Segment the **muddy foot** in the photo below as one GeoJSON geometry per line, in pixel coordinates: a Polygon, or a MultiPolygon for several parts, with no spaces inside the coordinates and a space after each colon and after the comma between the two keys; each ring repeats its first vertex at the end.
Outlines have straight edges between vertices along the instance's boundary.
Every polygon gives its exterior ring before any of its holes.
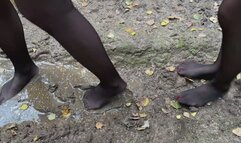
{"type": "Polygon", "coordinates": [[[180,103],[184,105],[198,107],[203,106],[208,103],[212,101],[214,101],[221,97],[223,97],[227,90],[220,90],[215,87],[210,83],[201,86],[190,90],[185,91],[179,94],[180,95],[176,97],[176,100],[180,103]]]}
{"type": "Polygon", "coordinates": [[[177,71],[179,75],[185,77],[193,79],[202,79],[209,80],[213,79],[216,74],[218,69],[217,65],[213,64],[206,65],[197,63],[195,62],[183,62],[185,63],[181,64],[177,67],[177,71]]]}
{"type": "Polygon", "coordinates": [[[9,81],[3,85],[0,94],[0,105],[6,101],[10,99],[19,93],[30,81],[34,76],[38,74],[39,70],[38,67],[34,66],[31,69],[26,72],[16,72],[13,78],[9,81]]]}
{"type": "Polygon", "coordinates": [[[121,93],[125,90],[127,85],[126,84],[124,81],[116,86],[103,86],[100,84],[96,87],[92,89],[89,89],[85,94],[83,98],[83,101],[86,109],[87,108],[89,110],[93,110],[102,108],[104,106],[109,103],[110,103],[113,98],[114,97],[121,93]]]}

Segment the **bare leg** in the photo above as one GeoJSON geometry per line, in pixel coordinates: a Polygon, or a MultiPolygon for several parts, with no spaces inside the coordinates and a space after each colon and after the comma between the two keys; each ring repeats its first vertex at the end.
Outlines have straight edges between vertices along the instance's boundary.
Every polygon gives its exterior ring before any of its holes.
{"type": "Polygon", "coordinates": [[[218,15],[220,24],[223,30],[222,50],[221,53],[222,54],[219,68],[217,74],[213,80],[209,83],[197,88],[182,92],[177,98],[180,103],[193,106],[202,106],[209,102],[217,99],[223,96],[228,90],[232,81],[241,70],[241,32],[241,0],[223,0],[223,1],[220,7],[218,15]]]}
{"type": "Polygon", "coordinates": [[[30,57],[27,50],[26,44],[24,39],[24,35],[22,25],[18,16],[17,13],[12,5],[9,0],[1,0],[0,3],[0,46],[4,52],[5,52],[12,62],[14,66],[15,70],[14,77],[9,81],[5,84],[3,86],[0,93],[0,104],[13,97],[14,96],[23,89],[32,78],[38,73],[38,69],[30,58],[30,57]]]}
{"type": "Polygon", "coordinates": [[[84,97],[84,101],[86,108],[91,109],[96,109],[100,108],[106,104],[109,103],[112,98],[113,97],[122,92],[126,88],[126,84],[121,78],[108,57],[104,48],[98,35],[94,29],[91,25],[80,13],[72,4],[71,0],[16,0],[16,3],[19,9],[25,17],[35,24],[41,28],[46,31],[62,44],[65,49],[79,62],[83,65],[93,73],[100,79],[100,84],[95,88],[90,90],[86,93],[84,97]]]}

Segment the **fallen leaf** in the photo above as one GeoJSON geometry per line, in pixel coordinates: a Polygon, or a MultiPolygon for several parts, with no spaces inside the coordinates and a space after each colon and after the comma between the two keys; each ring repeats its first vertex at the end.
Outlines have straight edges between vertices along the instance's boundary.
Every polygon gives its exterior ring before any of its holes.
{"type": "Polygon", "coordinates": [[[168,19],[171,20],[180,20],[182,18],[175,16],[169,16],[168,19]]]}
{"type": "Polygon", "coordinates": [[[145,113],[139,113],[139,115],[142,119],[143,118],[147,117],[147,114],[145,113]]]}
{"type": "Polygon", "coordinates": [[[36,48],[32,48],[32,52],[35,53],[36,53],[37,49],[36,48]]]}
{"type": "Polygon", "coordinates": [[[150,76],[152,76],[154,73],[154,68],[149,68],[147,69],[146,69],[145,73],[150,76]]]}
{"type": "Polygon", "coordinates": [[[175,109],[181,109],[182,108],[179,102],[178,102],[174,100],[173,99],[170,103],[171,106],[175,109]]]}
{"type": "Polygon", "coordinates": [[[125,4],[128,6],[131,6],[133,4],[133,0],[125,0],[125,4]]]}
{"type": "Polygon", "coordinates": [[[35,142],[39,140],[40,138],[41,137],[35,136],[33,140],[35,142]]]}
{"type": "Polygon", "coordinates": [[[186,112],[184,112],[183,115],[185,117],[190,118],[190,113],[186,112]]]}
{"type": "Polygon", "coordinates": [[[62,116],[65,118],[69,118],[71,114],[71,110],[67,107],[69,106],[64,106],[61,112],[62,112],[62,116]]]}
{"type": "Polygon", "coordinates": [[[170,72],[173,72],[177,69],[173,66],[169,66],[171,67],[166,67],[166,70],[170,72]]]}
{"type": "Polygon", "coordinates": [[[148,128],[150,128],[150,124],[148,120],[143,122],[145,123],[140,127],[137,128],[138,131],[142,131],[148,128]]]}
{"type": "Polygon", "coordinates": [[[149,105],[150,101],[150,99],[149,98],[145,98],[141,100],[140,105],[143,107],[145,107],[149,105]]]}
{"type": "Polygon", "coordinates": [[[21,105],[20,108],[22,110],[27,110],[29,107],[29,105],[25,103],[21,105]]]}
{"type": "Polygon", "coordinates": [[[96,125],[96,129],[100,129],[104,127],[103,123],[99,122],[97,122],[96,125]]]}
{"type": "Polygon", "coordinates": [[[210,17],[209,20],[214,23],[217,23],[218,21],[217,17],[210,17]]]}
{"type": "Polygon", "coordinates": [[[56,114],[52,113],[51,113],[47,116],[48,120],[50,120],[51,121],[56,119],[56,114]]]}
{"type": "Polygon", "coordinates": [[[115,37],[113,33],[109,33],[107,36],[108,38],[113,39],[115,37]]]}
{"type": "Polygon", "coordinates": [[[194,80],[186,77],[184,77],[186,80],[190,82],[194,82],[194,80]]]}
{"type": "Polygon", "coordinates": [[[126,107],[129,107],[133,104],[129,102],[130,103],[126,103],[126,107]]]}
{"type": "Polygon", "coordinates": [[[197,31],[197,28],[193,28],[195,27],[191,28],[191,32],[197,31]]]}
{"type": "Polygon", "coordinates": [[[170,23],[169,20],[164,20],[162,21],[161,22],[161,26],[165,27],[166,26],[170,23]]]}
{"type": "Polygon", "coordinates": [[[124,30],[130,34],[130,35],[135,36],[136,34],[136,32],[131,28],[126,28],[126,30],[124,30]]]}
{"type": "Polygon", "coordinates": [[[163,108],[161,109],[163,113],[167,114],[171,112],[166,109],[163,108]]]}
{"type": "Polygon", "coordinates": [[[236,128],[232,130],[233,134],[237,135],[237,136],[241,137],[241,128],[236,128]]]}
{"type": "Polygon", "coordinates": [[[152,12],[154,11],[148,10],[146,11],[147,15],[152,15],[154,13],[152,12]]]}
{"type": "Polygon", "coordinates": [[[180,120],[182,117],[182,115],[176,115],[176,119],[180,120]]]}
{"type": "Polygon", "coordinates": [[[14,129],[16,129],[17,128],[15,123],[13,124],[12,124],[6,127],[7,130],[14,129]]]}
{"type": "Polygon", "coordinates": [[[197,114],[197,112],[192,112],[191,114],[194,118],[197,114]]]}

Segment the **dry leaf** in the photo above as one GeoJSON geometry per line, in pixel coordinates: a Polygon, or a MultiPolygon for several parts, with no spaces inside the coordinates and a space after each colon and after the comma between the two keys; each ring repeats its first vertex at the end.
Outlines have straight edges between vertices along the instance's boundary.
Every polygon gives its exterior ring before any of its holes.
{"type": "Polygon", "coordinates": [[[154,68],[148,68],[150,69],[146,69],[145,73],[150,76],[152,76],[154,73],[154,68]]]}
{"type": "Polygon", "coordinates": [[[192,112],[191,114],[194,118],[197,114],[197,112],[192,112]]]}
{"type": "Polygon", "coordinates": [[[113,39],[115,37],[113,33],[109,33],[107,36],[108,38],[113,39]]]}
{"type": "Polygon", "coordinates": [[[161,109],[163,113],[167,114],[171,112],[166,109],[163,108],[161,109]]]}
{"type": "Polygon", "coordinates": [[[240,80],[241,78],[241,73],[239,73],[236,78],[238,80],[240,80]]]}
{"type": "Polygon", "coordinates": [[[217,23],[218,21],[219,20],[215,17],[210,17],[209,20],[214,23],[217,23]]]}
{"type": "Polygon", "coordinates": [[[233,134],[237,135],[237,136],[241,137],[241,128],[237,128],[232,130],[233,134]]]}
{"type": "Polygon", "coordinates": [[[149,98],[145,98],[141,100],[140,105],[143,107],[145,107],[149,105],[150,101],[150,99],[149,98]]]}
{"type": "Polygon", "coordinates": [[[171,20],[180,20],[182,18],[175,16],[169,16],[168,19],[171,20]]]}
{"type": "Polygon", "coordinates": [[[41,137],[35,136],[33,140],[35,142],[39,140],[40,138],[41,137]]]}
{"type": "Polygon", "coordinates": [[[176,119],[180,120],[182,117],[182,115],[176,115],[176,119]]]}
{"type": "Polygon", "coordinates": [[[142,131],[148,128],[150,128],[150,124],[148,120],[146,121],[144,121],[144,123],[141,127],[137,128],[138,131],[142,131]]]}
{"type": "Polygon", "coordinates": [[[185,117],[190,118],[190,113],[186,112],[184,112],[183,115],[185,117]]]}
{"type": "Polygon", "coordinates": [[[169,66],[171,67],[166,67],[166,70],[170,72],[173,72],[177,69],[173,66],[169,66]]]}
{"type": "Polygon", "coordinates": [[[139,113],[139,115],[142,119],[143,118],[147,117],[147,114],[145,113],[139,113]]]}
{"type": "Polygon", "coordinates": [[[174,100],[173,99],[170,103],[171,106],[175,109],[181,109],[182,108],[179,102],[178,102],[174,100]]]}
{"type": "Polygon", "coordinates": [[[56,119],[56,114],[52,113],[51,113],[47,116],[48,120],[50,120],[51,121],[56,119]]]}
{"type": "Polygon", "coordinates": [[[124,30],[130,34],[130,35],[135,36],[136,34],[136,32],[131,28],[126,28],[126,30],[124,30]]]}
{"type": "Polygon", "coordinates": [[[100,129],[104,127],[103,123],[99,122],[97,122],[96,125],[96,129],[100,129]]]}
{"type": "Polygon", "coordinates": [[[126,103],[126,107],[129,107],[133,104],[129,102],[130,103],[126,103]]]}
{"type": "Polygon", "coordinates": [[[64,106],[61,112],[62,112],[62,116],[65,118],[69,118],[71,114],[71,110],[67,107],[69,106],[64,106]]]}

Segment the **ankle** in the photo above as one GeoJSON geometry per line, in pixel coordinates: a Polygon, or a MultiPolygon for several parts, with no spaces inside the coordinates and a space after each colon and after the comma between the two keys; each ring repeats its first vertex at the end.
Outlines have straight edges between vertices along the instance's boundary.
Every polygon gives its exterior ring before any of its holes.
{"type": "Polygon", "coordinates": [[[214,80],[210,82],[211,86],[212,86],[220,91],[225,92],[226,92],[230,89],[231,83],[225,83],[215,80],[214,80]]]}
{"type": "Polygon", "coordinates": [[[122,79],[120,78],[116,78],[118,79],[113,79],[112,81],[108,82],[102,82],[99,84],[103,87],[108,87],[122,89],[124,90],[127,86],[126,82],[122,79]]]}
{"type": "Polygon", "coordinates": [[[23,75],[33,75],[38,74],[39,70],[39,68],[34,64],[29,65],[24,67],[18,68],[20,69],[15,69],[15,73],[23,75]]]}

